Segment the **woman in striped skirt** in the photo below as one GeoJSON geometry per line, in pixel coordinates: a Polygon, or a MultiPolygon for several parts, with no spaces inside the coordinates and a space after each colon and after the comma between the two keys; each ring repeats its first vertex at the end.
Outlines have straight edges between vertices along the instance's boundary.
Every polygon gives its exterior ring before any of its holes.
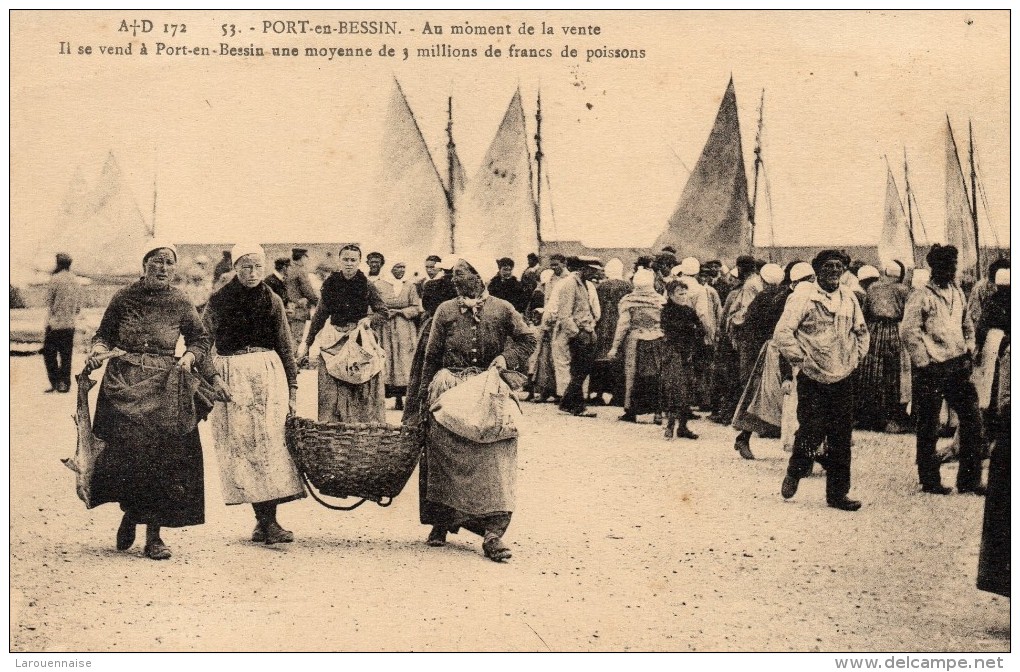
{"type": "Polygon", "coordinates": [[[907,270],[902,262],[895,260],[884,269],[884,278],[878,279],[877,270],[867,265],[858,272],[866,276],[858,280],[867,280],[869,275],[876,279],[867,288],[863,309],[871,337],[869,350],[856,372],[856,417],[859,428],[902,434],[905,421],[905,413],[900,401],[901,344],[899,327],[903,317],[909,287],[903,282],[907,270]]]}

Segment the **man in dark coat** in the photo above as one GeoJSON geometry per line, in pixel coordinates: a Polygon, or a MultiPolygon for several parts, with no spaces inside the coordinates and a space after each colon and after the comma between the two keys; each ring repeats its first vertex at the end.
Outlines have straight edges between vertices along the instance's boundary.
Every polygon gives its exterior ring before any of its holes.
{"type": "Polygon", "coordinates": [[[457,292],[452,279],[452,267],[460,257],[448,257],[437,263],[436,268],[440,268],[440,273],[435,278],[424,282],[422,292],[422,304],[425,316],[430,317],[434,314],[439,305],[448,300],[457,298],[457,292]]]}
{"type": "Polygon", "coordinates": [[[289,271],[291,260],[285,257],[280,257],[275,260],[274,265],[275,269],[274,273],[269,275],[265,278],[264,283],[282,299],[285,306],[289,305],[286,283],[289,271]]]}
{"type": "Polygon", "coordinates": [[[539,256],[534,253],[529,253],[527,257],[528,263],[528,267],[522,272],[520,280],[522,293],[525,303],[530,299],[538,285],[540,279],[539,256]]]}
{"type": "Polygon", "coordinates": [[[519,280],[512,275],[515,263],[512,259],[505,257],[497,260],[499,271],[489,282],[487,288],[490,295],[504,300],[511,304],[519,313],[523,313],[526,306],[526,300],[519,280]]]}
{"type": "Polygon", "coordinates": [[[940,409],[945,400],[959,418],[960,456],[956,482],[958,492],[984,495],[986,490],[981,484],[981,456],[986,452],[976,389],[971,377],[976,346],[974,328],[963,293],[956,282],[958,251],[955,246],[935,244],[926,257],[932,277],[926,285],[911,292],[906,304],[900,328],[901,337],[913,363],[914,412],[916,419],[916,463],[923,492],[945,496],[952,491],[941,483],[939,460],[936,451],[940,409]]]}

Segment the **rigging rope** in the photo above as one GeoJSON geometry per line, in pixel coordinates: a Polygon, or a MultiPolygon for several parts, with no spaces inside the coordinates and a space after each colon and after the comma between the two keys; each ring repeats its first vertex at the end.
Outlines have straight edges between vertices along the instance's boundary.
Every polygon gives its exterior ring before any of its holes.
{"type": "Polygon", "coordinates": [[[559,238],[556,226],[556,220],[552,197],[553,190],[551,189],[550,173],[548,162],[545,165],[544,175],[547,189],[545,194],[549,207],[549,212],[552,222],[552,229],[554,236],[553,240],[559,240],[559,238]]]}
{"type": "Polygon", "coordinates": [[[985,212],[985,220],[987,223],[986,228],[990,230],[995,241],[996,248],[1001,248],[1001,244],[997,232],[997,228],[993,226],[990,214],[990,210],[987,199],[987,194],[984,185],[983,173],[981,167],[979,154],[975,150],[975,169],[978,175],[978,191],[980,195],[985,212]]]}

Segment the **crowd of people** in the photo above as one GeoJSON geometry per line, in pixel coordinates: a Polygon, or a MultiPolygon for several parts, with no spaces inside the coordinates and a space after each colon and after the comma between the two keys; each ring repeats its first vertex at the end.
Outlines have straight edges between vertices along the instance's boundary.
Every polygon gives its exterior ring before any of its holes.
{"type": "MultiPolygon", "coordinates": [[[[852,432],[856,428],[895,433],[916,431],[918,481],[924,493],[947,495],[935,440],[957,428],[958,492],[985,495],[980,468],[992,442],[992,472],[1008,463],[1009,261],[992,262],[986,278],[965,292],[957,281],[958,252],[953,246],[933,246],[922,269],[897,260],[880,270],[832,249],[782,266],[744,255],[730,269],[718,260],[680,259],[672,247],[638,259],[629,269],[618,259],[552,254],[545,269],[534,253],[518,279],[513,258],[495,259],[495,274],[484,273],[489,264],[460,255],[427,256],[423,276],[407,279],[407,262],[346,245],[312,271],[304,248],[275,260],[270,274],[262,247],[240,243],[209,273],[209,259],[198,256],[176,282],[177,251],[172,245],[153,243],[142,257],[143,279],[118,293],[107,308],[88,364],[95,369],[111,352],[96,414],[95,433],[110,446],[96,469],[101,501],[119,501],[125,513],[116,546],[130,547],[136,525],[147,524],[146,556],[170,557],[159,528],[202,523],[201,449],[195,424],[209,414],[227,503],[252,503],[257,521],[252,540],[276,544],[294,539],[276,520],[276,505],[305,495],[295,466],[283,442],[286,413],[294,412],[299,369],[317,346],[319,422],[382,423],[387,397],[407,422],[427,427],[420,471],[421,522],[432,527],[427,543],[441,547],[448,533],[464,528],[482,536],[485,556],[502,561],[511,554],[502,541],[515,505],[516,438],[480,447],[429,419],[435,399],[469,373],[492,367],[509,374],[526,402],[557,404],[560,412],[579,418],[595,417],[598,407],[620,407],[619,421],[661,424],[665,439],[698,440],[689,423],[702,417],[735,428],[734,448],[743,459],[753,460],[752,437],[781,438],[791,454],[780,494],[789,500],[817,462],[825,471],[827,505],[855,512],[862,504],[850,497],[852,432]],[[349,340],[374,341],[385,355],[385,368],[365,382],[337,378],[330,362],[349,340]],[[155,411],[184,390],[209,403],[174,404],[175,415],[155,411]],[[152,370],[176,372],[157,385],[152,370]],[[183,336],[185,355],[173,352],[183,336]]],[[[54,291],[63,286],[70,259],[59,259],[54,291]]],[[[1008,515],[1008,481],[993,473],[988,487],[1005,489],[1008,515]]],[[[67,385],[62,369],[53,386],[67,385]]]]}

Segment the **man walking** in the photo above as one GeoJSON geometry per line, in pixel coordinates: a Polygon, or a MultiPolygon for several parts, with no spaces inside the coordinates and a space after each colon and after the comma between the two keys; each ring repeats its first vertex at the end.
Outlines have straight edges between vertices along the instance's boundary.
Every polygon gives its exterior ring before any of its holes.
{"type": "Polygon", "coordinates": [[[310,320],[312,309],[318,304],[319,296],[308,277],[306,267],[308,256],[308,250],[301,248],[292,248],[292,262],[286,278],[286,288],[287,296],[293,307],[293,313],[288,315],[295,351],[301,345],[306,321],[310,320]]]}
{"type": "Polygon", "coordinates": [[[595,336],[596,314],[598,310],[592,303],[588,283],[597,276],[601,265],[598,259],[589,257],[572,257],[567,260],[567,269],[572,272],[556,286],[557,323],[555,332],[568,343],[570,355],[569,381],[561,399],[559,408],[563,412],[582,417],[595,417],[594,413],[587,412],[583,391],[584,381],[590,374],[594,365],[596,348],[595,336]]]}
{"type": "Polygon", "coordinates": [[[47,297],[48,312],[43,345],[43,358],[50,384],[47,393],[57,392],[66,393],[70,390],[72,356],[76,321],[81,305],[81,292],[77,277],[69,270],[73,259],[65,253],[57,253],[56,258],[56,267],[50,279],[47,297]]]}
{"type": "Polygon", "coordinates": [[[799,423],[787,472],[780,492],[785,499],[792,498],[797,491],[799,480],[810,473],[816,452],[823,441],[827,441],[828,451],[824,464],[826,469],[826,500],[830,507],[848,511],[860,510],[861,502],[847,498],[851,483],[851,442],[854,414],[852,373],[868,350],[870,338],[861,308],[851,289],[839,283],[849,260],[837,250],[824,250],[811,262],[817,276],[817,284],[808,286],[790,296],[774,333],[774,340],[780,352],[799,372],[797,378],[798,401],[797,416],[799,423]]]}
{"type": "Polygon", "coordinates": [[[981,458],[984,443],[976,389],[971,379],[973,367],[972,357],[975,350],[975,334],[966,299],[955,280],[959,252],[956,247],[935,244],[926,258],[931,271],[931,281],[909,294],[900,328],[903,345],[908,349],[913,367],[913,385],[915,396],[916,442],[916,459],[919,478],[923,492],[943,495],[951,493],[951,488],[942,485],[936,446],[941,404],[944,398],[959,419],[960,451],[957,488],[960,493],[985,494],[981,484],[981,458]]]}
{"type": "Polygon", "coordinates": [[[548,284],[541,329],[550,332],[551,344],[550,352],[554,371],[556,388],[556,401],[560,401],[570,380],[570,361],[571,357],[568,339],[556,325],[558,314],[557,304],[558,300],[557,287],[571,276],[566,267],[566,256],[555,252],[550,258],[550,265],[553,275],[548,284]]]}

